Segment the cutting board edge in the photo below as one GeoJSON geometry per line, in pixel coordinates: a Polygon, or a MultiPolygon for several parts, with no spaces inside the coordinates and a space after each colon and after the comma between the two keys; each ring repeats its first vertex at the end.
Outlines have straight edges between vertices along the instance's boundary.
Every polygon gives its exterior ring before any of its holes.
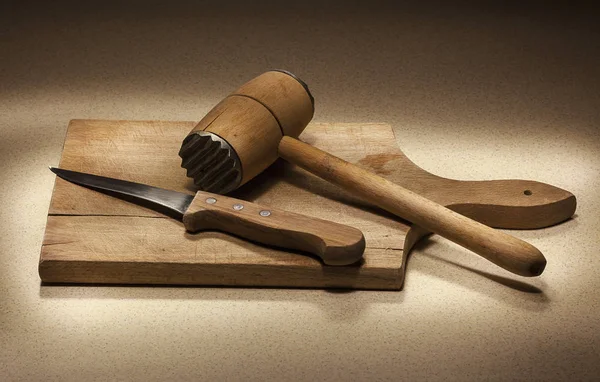
{"type": "Polygon", "coordinates": [[[283,266],[248,264],[238,264],[226,265],[220,264],[140,262],[130,261],[101,261],[41,260],[38,268],[41,281],[45,284],[124,285],[179,285],[213,287],[257,287],[280,288],[325,289],[388,290],[398,291],[402,289],[404,278],[403,268],[371,269],[367,273],[377,272],[376,278],[373,274],[351,275],[353,273],[332,275],[339,271],[329,268],[319,275],[316,271],[314,277],[308,277],[304,271],[299,277],[294,277],[295,272],[304,270],[299,267],[295,269],[289,266],[283,266]],[[273,273],[279,274],[275,279],[273,273]],[[173,275],[167,278],[166,274],[173,275]]]}

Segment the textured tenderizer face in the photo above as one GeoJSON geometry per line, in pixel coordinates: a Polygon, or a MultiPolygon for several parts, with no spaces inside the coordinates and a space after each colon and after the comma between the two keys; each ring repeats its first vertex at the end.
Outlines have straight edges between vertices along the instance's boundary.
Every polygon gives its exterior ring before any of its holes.
{"type": "Polygon", "coordinates": [[[180,150],[179,155],[182,159],[181,166],[187,170],[187,176],[193,179],[196,186],[201,190],[214,193],[225,194],[237,188],[241,182],[242,176],[241,163],[236,153],[226,141],[214,134],[209,132],[201,131],[192,133],[185,138],[180,150]]]}

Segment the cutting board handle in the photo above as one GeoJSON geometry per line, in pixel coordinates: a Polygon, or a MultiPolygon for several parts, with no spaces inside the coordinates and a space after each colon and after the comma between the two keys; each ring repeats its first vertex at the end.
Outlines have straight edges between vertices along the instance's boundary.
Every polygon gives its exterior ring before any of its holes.
{"type": "Polygon", "coordinates": [[[288,161],[363,198],[367,202],[380,207],[415,224],[447,238],[452,241],[476,253],[507,270],[522,276],[538,276],[544,271],[546,260],[540,251],[531,244],[470,219],[420,195],[359,167],[291,137],[283,137],[279,145],[279,156],[288,161]]]}
{"type": "Polygon", "coordinates": [[[326,265],[349,265],[355,263],[361,259],[365,248],[365,240],[361,231],[349,226],[287,211],[265,207],[252,203],[220,195],[200,191],[196,195],[190,206],[184,215],[183,220],[186,229],[191,232],[196,232],[206,230],[217,230],[233,234],[249,240],[287,249],[294,249],[317,255],[326,265]]]}

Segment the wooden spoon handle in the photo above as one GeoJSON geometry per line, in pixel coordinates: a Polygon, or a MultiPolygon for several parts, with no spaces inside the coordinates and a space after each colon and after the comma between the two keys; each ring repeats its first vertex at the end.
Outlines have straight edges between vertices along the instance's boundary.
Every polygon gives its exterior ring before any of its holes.
{"type": "Polygon", "coordinates": [[[190,206],[184,215],[183,222],[188,231],[193,232],[204,230],[219,230],[239,236],[252,241],[289,249],[294,249],[311,253],[321,258],[326,265],[350,265],[361,259],[365,248],[365,240],[361,231],[352,227],[321,219],[259,205],[225,196],[200,191],[196,195],[190,206]]]}
{"type": "Polygon", "coordinates": [[[361,197],[366,201],[435,233],[439,234],[460,245],[469,249],[505,269],[522,276],[538,276],[544,271],[546,260],[540,251],[532,245],[514,237],[481,224],[383,178],[309,145],[290,137],[284,136],[279,145],[279,156],[361,197]]]}

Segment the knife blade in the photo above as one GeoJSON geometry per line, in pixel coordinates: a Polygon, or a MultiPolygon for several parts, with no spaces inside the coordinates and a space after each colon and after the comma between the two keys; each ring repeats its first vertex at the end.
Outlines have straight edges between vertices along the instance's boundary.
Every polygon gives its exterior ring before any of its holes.
{"type": "Polygon", "coordinates": [[[197,232],[205,230],[216,230],[239,236],[248,240],[277,247],[307,252],[317,256],[327,265],[349,265],[358,262],[362,257],[365,247],[365,241],[362,232],[355,228],[330,221],[278,209],[271,208],[229,197],[202,191],[198,191],[195,195],[187,194],[129,181],[53,167],[49,167],[51,171],[64,180],[156,211],[183,222],[184,227],[190,232],[197,232]]]}

